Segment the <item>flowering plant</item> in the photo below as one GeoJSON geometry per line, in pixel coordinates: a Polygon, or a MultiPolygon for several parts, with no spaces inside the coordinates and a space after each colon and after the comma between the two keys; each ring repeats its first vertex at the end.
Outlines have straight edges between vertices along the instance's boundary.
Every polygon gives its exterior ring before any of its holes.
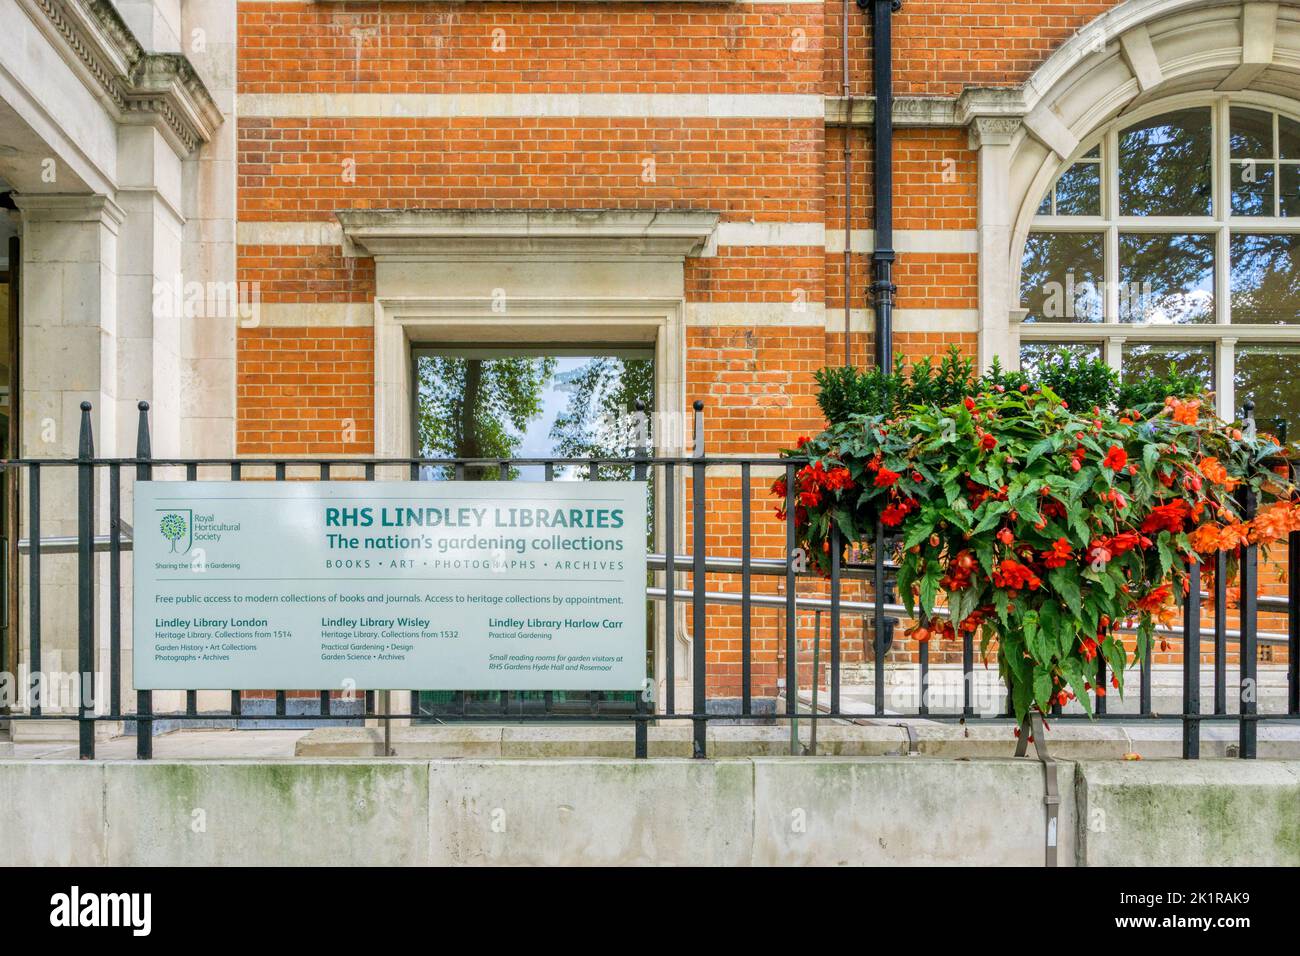
{"type": "MultiPolygon", "coordinates": [[[[1156,625],[1173,620],[1177,601],[1188,591],[1187,565],[1218,549],[1234,554],[1243,543],[1265,544],[1300,528],[1300,511],[1288,468],[1269,470],[1283,452],[1269,436],[1252,437],[1212,416],[1199,398],[1166,400],[1138,411],[1074,410],[1051,389],[1023,383],[1015,387],[986,381],[951,406],[917,405],[885,415],[850,415],[783,454],[810,459],[797,473],[794,492],[796,534],[819,572],[828,572],[834,527],[842,547],[871,537],[878,521],[898,543],[898,592],[916,622],[907,633],[917,641],[980,634],[982,655],[996,638],[998,665],[1017,717],[1077,698],[1091,714],[1092,698],[1107,693],[1096,681],[1098,655],[1111,667],[1113,686],[1122,692],[1127,656],[1120,629],[1136,630],[1134,662],[1149,654],[1156,625]],[[1246,493],[1261,505],[1247,521],[1246,493]]],[[[784,501],[788,491],[783,478],[772,489],[784,501]]]]}

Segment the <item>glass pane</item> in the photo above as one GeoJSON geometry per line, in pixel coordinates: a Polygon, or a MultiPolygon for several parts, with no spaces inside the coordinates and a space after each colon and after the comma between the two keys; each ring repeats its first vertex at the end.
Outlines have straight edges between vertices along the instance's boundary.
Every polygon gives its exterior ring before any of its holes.
{"type": "MultiPolygon", "coordinates": [[[[652,409],[653,360],[635,352],[611,354],[515,354],[490,350],[454,349],[439,353],[417,353],[416,370],[418,392],[417,431],[419,456],[475,458],[622,457],[630,455],[633,431],[627,418],[639,399],[652,409]]],[[[545,476],[542,466],[512,467],[510,477],[540,480],[545,476]]],[[[486,480],[498,478],[497,467],[470,467],[465,477],[486,480]]],[[[589,477],[585,469],[556,467],[556,479],[589,477]]],[[[426,479],[451,478],[450,469],[427,469],[426,479]]]]}
{"type": "Polygon", "coordinates": [[[1300,165],[1290,164],[1281,164],[1280,169],[1281,178],[1280,191],[1280,211],[1282,216],[1300,216],[1300,165]]]}
{"type": "Polygon", "coordinates": [[[1095,159],[1100,159],[1101,151],[1100,144],[1095,145],[1084,154],[1084,158],[1095,159]]]}
{"type": "Polygon", "coordinates": [[[1230,293],[1231,321],[1236,324],[1290,324],[1300,321],[1300,235],[1265,235],[1235,234],[1230,237],[1231,288],[1230,293]]]}
{"type": "Polygon", "coordinates": [[[1100,163],[1092,162],[1078,162],[1071,165],[1059,178],[1056,185],[1056,215],[1087,216],[1101,216],[1101,186],[1100,163]]]}
{"type": "Polygon", "coordinates": [[[1239,344],[1236,348],[1234,383],[1236,402],[1239,410],[1249,399],[1256,403],[1255,414],[1258,430],[1274,435],[1284,443],[1295,440],[1300,434],[1300,376],[1294,372],[1300,361],[1300,346],[1278,345],[1258,345],[1244,346],[1239,344]]]}
{"type": "Polygon", "coordinates": [[[1215,366],[1213,345],[1209,343],[1185,344],[1126,343],[1123,347],[1121,375],[1124,380],[1131,381],[1143,378],[1160,377],[1168,375],[1172,363],[1177,374],[1194,376],[1201,381],[1207,391],[1213,391],[1215,366]]]}
{"type": "Polygon", "coordinates": [[[1104,274],[1104,236],[1098,233],[1034,233],[1027,238],[1023,259],[1020,295],[1021,305],[1029,310],[1025,321],[1078,322],[1101,322],[1103,305],[1101,291],[1104,274]]]}
{"type": "Polygon", "coordinates": [[[1209,108],[1182,110],[1154,117],[1119,133],[1119,190],[1121,215],[1137,216],[1205,216],[1211,214],[1211,125],[1209,108]]]}
{"type": "Polygon", "coordinates": [[[1050,190],[1047,195],[1045,195],[1036,212],[1037,215],[1051,215],[1051,208],[1052,194],[1050,190]]]}
{"type": "Polygon", "coordinates": [[[1231,120],[1230,145],[1232,158],[1273,159],[1273,114],[1262,110],[1234,107],[1230,110],[1231,120]]]}
{"type": "Polygon", "coordinates": [[[1120,321],[1159,324],[1209,323],[1214,321],[1214,239],[1213,235],[1161,234],[1122,234],[1119,238],[1120,282],[1119,297],[1120,321]]]}
{"type": "Polygon", "coordinates": [[[1035,370],[1039,365],[1063,350],[1075,355],[1093,359],[1101,359],[1102,351],[1100,343],[1033,342],[1020,345],[1020,366],[1023,371],[1035,370]]]}
{"type": "Polygon", "coordinates": [[[1279,142],[1281,159],[1300,159],[1300,122],[1279,115],[1279,142]]]}
{"type": "Polygon", "coordinates": [[[1233,216],[1274,216],[1274,202],[1275,166],[1271,163],[1248,161],[1231,163],[1232,185],[1231,206],[1233,216]]]}
{"type": "MultiPolygon", "coordinates": [[[[416,423],[419,454],[424,457],[549,458],[625,457],[631,453],[636,430],[627,413],[640,401],[653,408],[653,358],[644,350],[558,348],[532,351],[468,347],[416,352],[416,423]]],[[[636,706],[635,693],[574,691],[464,691],[415,691],[415,708],[421,722],[447,715],[509,719],[526,713],[577,714],[631,712],[636,706]]],[[[545,476],[544,466],[511,466],[510,479],[542,480],[545,476]]],[[[497,466],[466,466],[465,479],[495,480],[501,477],[497,466]]],[[[556,480],[590,478],[589,468],[555,466],[556,480]]],[[[599,478],[631,478],[631,466],[600,466],[599,478]]],[[[426,467],[421,478],[439,480],[455,477],[454,469],[426,467]]],[[[654,515],[653,480],[646,485],[647,515],[654,515]]],[[[648,641],[653,642],[653,617],[648,617],[648,641]]],[[[654,526],[648,527],[648,542],[653,542],[654,526]]]]}

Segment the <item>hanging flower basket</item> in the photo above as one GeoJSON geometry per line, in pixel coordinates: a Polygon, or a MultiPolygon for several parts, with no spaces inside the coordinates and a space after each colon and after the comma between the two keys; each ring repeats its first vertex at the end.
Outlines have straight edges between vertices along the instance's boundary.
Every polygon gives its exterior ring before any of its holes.
{"type": "MultiPolygon", "coordinates": [[[[900,598],[916,622],[906,633],[919,642],[978,635],[985,660],[992,645],[1017,718],[1077,699],[1092,714],[1093,700],[1108,691],[1095,683],[1099,655],[1110,666],[1112,688],[1122,693],[1125,669],[1150,654],[1157,623],[1170,624],[1188,587],[1188,564],[1222,549],[1234,560],[1242,544],[1266,545],[1300,528],[1300,511],[1283,450],[1268,436],[1254,437],[1212,416],[1203,400],[1170,398],[1137,411],[1075,410],[1052,390],[1023,381],[1011,387],[985,379],[954,405],[919,404],[881,414],[852,414],[782,454],[810,460],[796,475],[795,522],[799,542],[819,572],[829,573],[834,526],[840,547],[873,537],[878,523],[896,541],[900,598]],[[1119,634],[1137,632],[1131,660],[1119,634]],[[1247,495],[1259,508],[1248,518],[1247,495]]],[[[777,517],[786,520],[787,486],[782,478],[771,489],[783,502],[777,517]]]]}

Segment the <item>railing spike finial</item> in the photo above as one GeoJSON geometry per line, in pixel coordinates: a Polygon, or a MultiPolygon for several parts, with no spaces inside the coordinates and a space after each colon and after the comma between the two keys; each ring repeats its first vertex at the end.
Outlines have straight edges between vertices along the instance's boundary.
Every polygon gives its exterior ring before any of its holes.
{"type": "Polygon", "coordinates": [[[704,402],[698,399],[693,402],[694,416],[694,432],[693,437],[694,443],[693,456],[699,458],[705,457],[704,427],[704,402]]]}
{"type": "Polygon", "coordinates": [[[137,459],[146,459],[151,457],[151,441],[150,437],[148,413],[150,409],[149,401],[140,400],[137,405],[139,413],[138,422],[136,455],[137,459]]]}
{"type": "Polygon", "coordinates": [[[1243,405],[1243,419],[1244,431],[1248,437],[1254,438],[1256,434],[1256,423],[1254,415],[1256,404],[1253,399],[1247,399],[1243,405]]]}
{"type": "Polygon", "coordinates": [[[81,416],[80,421],[79,446],[78,454],[81,459],[94,458],[93,428],[91,419],[92,403],[84,400],[80,405],[81,416]]]}

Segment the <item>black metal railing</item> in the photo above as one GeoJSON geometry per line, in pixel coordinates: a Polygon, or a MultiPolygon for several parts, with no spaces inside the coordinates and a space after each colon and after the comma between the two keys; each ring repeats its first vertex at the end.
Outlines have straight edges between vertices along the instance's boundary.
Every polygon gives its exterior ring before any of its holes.
{"type": "MultiPolygon", "coordinates": [[[[159,459],[152,457],[147,404],[141,401],[135,458],[96,458],[89,403],[83,403],[78,458],[2,460],[0,468],[20,477],[27,500],[27,522],[20,550],[28,559],[9,571],[26,574],[28,665],[32,674],[42,674],[42,566],[47,559],[77,554],[77,707],[48,712],[36,695],[0,720],[77,720],[80,756],[94,757],[96,722],[134,722],[139,759],[151,758],[155,721],[188,722],[245,716],[241,691],[231,691],[228,713],[199,712],[197,690],[187,689],[182,713],[155,713],[153,691],[136,690],[134,711],[123,711],[122,644],[123,555],[132,551],[133,529],[122,519],[123,472],[142,480],[328,479],[342,474],[365,482],[394,471],[415,482],[430,467],[459,478],[493,469],[504,480],[522,467],[541,467],[548,481],[563,469],[654,483],[653,552],[648,559],[647,599],[663,609],[656,629],[662,636],[662,699],[638,693],[630,711],[592,706],[587,713],[543,707],[510,709],[510,691],[499,714],[450,708],[438,720],[586,721],[631,724],[633,755],[646,757],[650,723],[690,720],[695,757],[707,757],[709,721],[811,721],[814,736],[818,722],[926,720],[1011,722],[1005,707],[977,710],[974,695],[976,669],[972,635],[960,639],[962,698],[946,708],[930,704],[931,644],[917,644],[916,706],[886,707],[886,667],[896,623],[907,613],[890,592],[894,567],[886,558],[888,542],[877,536],[867,560],[847,560],[838,528],[832,530],[830,577],[822,580],[802,568],[796,548],[795,475],[805,461],[772,457],[710,457],[705,454],[703,404],[695,403],[695,448],[691,456],[656,457],[644,442],[625,458],[458,459],[392,458],[159,459]],[[710,605],[740,607],[739,707],[721,709],[709,695],[710,605]],[[784,555],[755,556],[754,483],[783,473],[786,479],[784,555]],[[763,610],[778,613],[779,653],[769,662],[778,674],[769,709],[755,706],[755,615],[763,610]],[[43,490],[49,480],[75,472],[77,535],[42,537],[43,490]],[[870,710],[844,707],[846,619],[862,622],[860,665],[870,663],[874,683],[870,710]],[[707,555],[710,509],[716,506],[739,510],[739,534],[730,547],[738,556],[707,555]],[[678,710],[676,659],[679,607],[690,609],[690,709],[678,710]],[[97,648],[97,552],[107,559],[107,662],[97,648]],[[811,710],[801,710],[801,641],[807,645],[808,616],[813,618],[811,710]],[[708,477],[719,470],[739,474],[738,495],[709,494],[708,477]],[[821,614],[828,616],[828,705],[821,708],[821,614]],[[98,534],[97,487],[107,472],[107,534],[98,534]],[[678,553],[678,537],[687,508],[693,544],[689,554],[678,553]],[[845,598],[845,580],[871,584],[870,596],[845,598]],[[738,590],[708,590],[709,575],[738,581],[738,590]],[[106,694],[95,680],[106,663],[106,694]],[[756,588],[758,581],[772,581],[776,590],[756,588]],[[679,587],[679,576],[688,574],[691,587],[679,587]],[[689,476],[690,492],[678,487],[689,476]]],[[[1151,655],[1140,665],[1137,713],[1115,713],[1099,698],[1096,720],[1174,720],[1181,725],[1184,758],[1199,757],[1203,722],[1236,721],[1239,757],[1257,756],[1259,722],[1300,719],[1300,535],[1299,531],[1288,538],[1287,598],[1259,596],[1257,546],[1243,546],[1240,564],[1239,628],[1228,628],[1227,567],[1224,554],[1216,556],[1212,623],[1203,629],[1200,567],[1194,565],[1180,625],[1160,627],[1160,635],[1182,641],[1181,703],[1176,713],[1153,710],[1151,655]],[[1257,660],[1260,643],[1287,647],[1285,709],[1260,713],[1257,660]],[[1213,708],[1201,711],[1202,651],[1207,638],[1212,648],[1213,708]],[[1258,633],[1260,609],[1287,615],[1287,633],[1258,633]],[[1235,643],[1238,661],[1236,714],[1228,706],[1228,658],[1235,643]]],[[[360,710],[339,711],[333,691],[321,689],[313,721],[419,720],[424,716],[415,700],[405,713],[378,706],[375,691],[364,691],[360,710]]],[[[275,691],[275,713],[257,715],[257,721],[301,721],[304,715],[288,713],[286,691],[275,691]]],[[[1051,720],[1088,719],[1085,714],[1055,707],[1051,720]]],[[[1106,666],[1099,658],[1096,682],[1106,687],[1106,666]]],[[[1245,517],[1254,515],[1255,502],[1244,498],[1245,517]]]]}

